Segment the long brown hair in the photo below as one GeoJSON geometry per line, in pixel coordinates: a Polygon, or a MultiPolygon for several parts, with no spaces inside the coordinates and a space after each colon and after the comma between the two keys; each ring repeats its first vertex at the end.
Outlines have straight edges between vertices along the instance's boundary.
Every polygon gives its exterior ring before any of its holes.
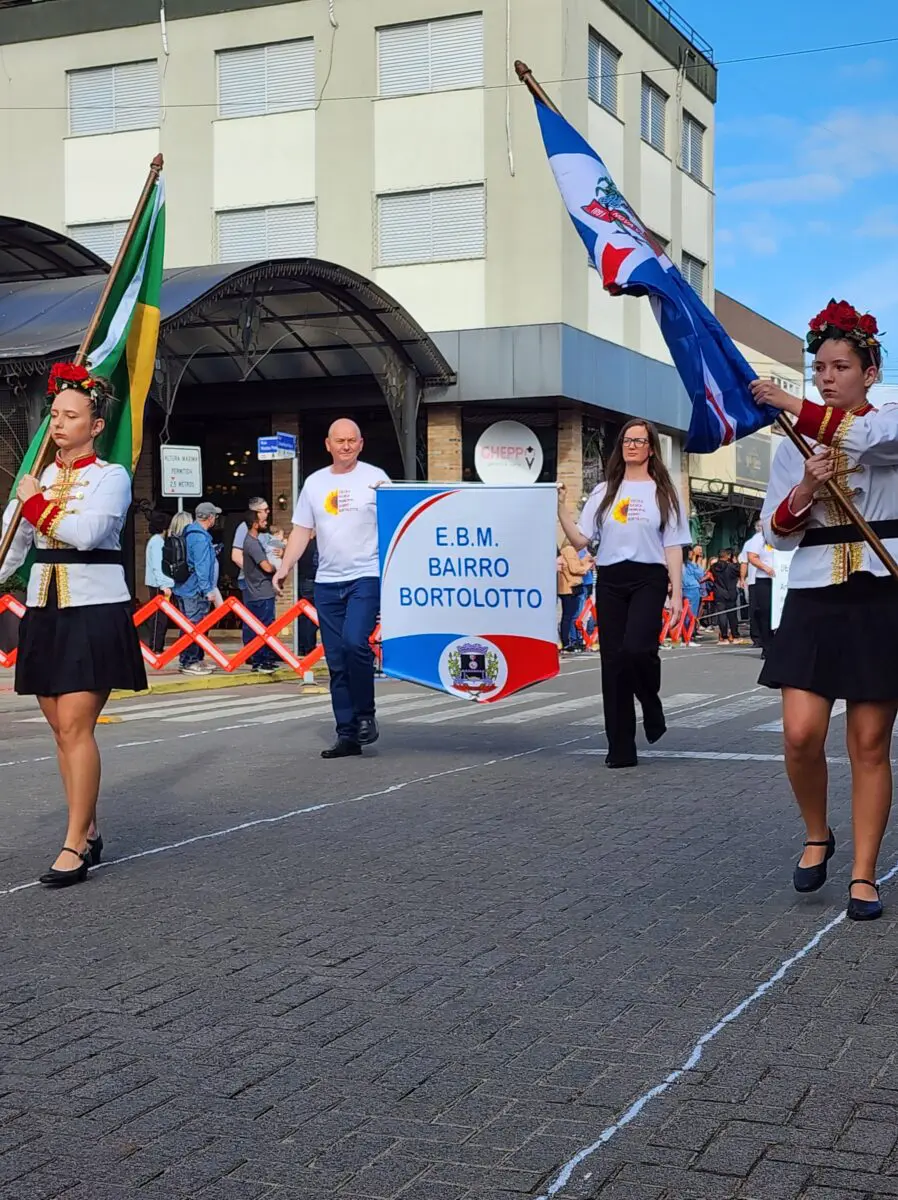
{"type": "Polygon", "coordinates": [[[661,516],[661,526],[664,530],[675,520],[679,520],[681,515],[680,500],[675,486],[663,461],[660,441],[655,425],[642,418],[633,418],[626,423],[621,430],[606,469],[606,491],[598,510],[596,518],[596,531],[600,530],[605,517],[615,500],[624,478],[626,466],[623,455],[623,440],[629,430],[637,426],[645,427],[648,436],[651,453],[647,463],[648,472],[656,486],[657,500],[661,516]]]}

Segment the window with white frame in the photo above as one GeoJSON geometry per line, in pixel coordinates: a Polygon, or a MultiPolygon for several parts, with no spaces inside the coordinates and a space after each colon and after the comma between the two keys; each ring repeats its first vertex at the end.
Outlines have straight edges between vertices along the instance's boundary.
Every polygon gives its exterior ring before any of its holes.
{"type": "Polygon", "coordinates": [[[316,206],[314,202],[298,204],[222,211],[217,213],[217,257],[219,262],[231,262],[271,257],[300,257],[315,256],[317,249],[317,229],[316,206]]]}
{"type": "Polygon", "coordinates": [[[483,86],[484,72],[483,18],[481,13],[387,27],[378,30],[378,89],[380,97],[387,97],[483,86]]]}
{"type": "Polygon", "coordinates": [[[315,51],[313,38],[219,51],[217,57],[219,104],[219,116],[223,118],[257,116],[307,108],[315,104],[315,51]]]}
{"type": "Polygon", "coordinates": [[[127,220],[111,222],[93,223],[69,226],[68,231],[69,236],[109,263],[113,263],[123,240],[129,224],[127,220]]]}
{"type": "Polygon", "coordinates": [[[588,97],[614,115],[618,115],[618,73],[621,55],[618,51],[593,30],[590,30],[588,53],[588,97]]]}
{"type": "Polygon", "coordinates": [[[382,266],[483,258],[486,246],[485,205],[485,187],[477,185],[382,195],[378,197],[378,264],[382,266]]]}
{"type": "Polygon", "coordinates": [[[158,64],[154,60],[67,72],[70,135],[92,135],[156,127],[160,122],[160,88],[158,64]]]}
{"type": "Polygon", "coordinates": [[[681,142],[681,166],[684,171],[699,181],[703,181],[703,156],[705,127],[688,113],[684,112],[683,119],[681,142]]]}
{"type": "Polygon", "coordinates": [[[683,251],[681,262],[681,272],[686,281],[690,284],[700,297],[704,297],[705,291],[705,280],[706,264],[699,259],[683,251]]]}
{"type": "Polygon", "coordinates": [[[668,97],[660,88],[644,76],[642,83],[641,122],[641,132],[642,138],[663,154],[666,150],[666,106],[668,97]]]}

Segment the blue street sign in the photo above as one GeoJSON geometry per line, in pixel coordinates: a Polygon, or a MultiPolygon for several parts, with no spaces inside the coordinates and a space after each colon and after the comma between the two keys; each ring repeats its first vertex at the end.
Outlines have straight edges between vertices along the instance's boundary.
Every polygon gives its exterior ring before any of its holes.
{"type": "Polygon", "coordinates": [[[267,460],[273,460],[278,457],[279,445],[279,440],[277,435],[272,435],[258,438],[258,443],[257,456],[260,461],[267,460]]]}
{"type": "Polygon", "coordinates": [[[278,432],[276,436],[277,448],[282,456],[294,457],[297,452],[297,435],[278,432]]]}

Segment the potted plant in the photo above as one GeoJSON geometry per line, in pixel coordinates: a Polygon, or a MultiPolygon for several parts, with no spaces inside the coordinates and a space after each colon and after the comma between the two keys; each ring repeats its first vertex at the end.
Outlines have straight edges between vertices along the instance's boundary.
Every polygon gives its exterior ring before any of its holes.
{"type": "MultiPolygon", "coordinates": [[[[20,619],[8,609],[4,609],[0,614],[0,652],[9,653],[18,646],[20,619]]],[[[26,598],[27,583],[20,575],[14,573],[4,584],[0,584],[0,596],[9,594],[24,604],[26,598]]]]}

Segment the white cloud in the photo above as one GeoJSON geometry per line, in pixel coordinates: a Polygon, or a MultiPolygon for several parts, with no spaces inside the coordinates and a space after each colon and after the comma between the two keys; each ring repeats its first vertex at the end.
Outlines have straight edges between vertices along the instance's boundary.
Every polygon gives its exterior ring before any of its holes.
{"type": "Polygon", "coordinates": [[[888,205],[879,208],[869,213],[855,232],[857,236],[875,238],[898,238],[898,206],[888,205]]]}
{"type": "Polygon", "coordinates": [[[885,77],[889,72],[889,65],[884,59],[872,57],[862,62],[854,63],[848,63],[839,68],[838,74],[841,78],[871,82],[885,77]]]}
{"type": "Polygon", "coordinates": [[[768,205],[779,205],[797,203],[819,203],[841,195],[847,190],[848,183],[841,175],[821,172],[773,178],[762,178],[721,190],[720,197],[730,202],[762,202],[768,205]]]}
{"type": "Polygon", "coordinates": [[[876,113],[855,109],[845,109],[836,112],[811,127],[799,151],[799,162],[805,169],[831,172],[836,169],[847,182],[874,177],[898,169],[898,113],[881,112],[876,113]]]}

